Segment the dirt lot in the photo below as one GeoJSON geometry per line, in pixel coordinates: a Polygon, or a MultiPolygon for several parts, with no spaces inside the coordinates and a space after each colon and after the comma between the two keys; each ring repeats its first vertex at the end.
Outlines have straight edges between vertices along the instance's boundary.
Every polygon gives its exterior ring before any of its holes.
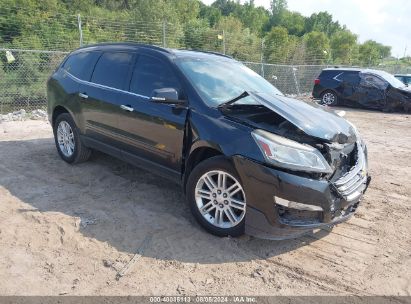
{"type": "Polygon", "coordinates": [[[325,230],[296,240],[280,241],[261,240],[245,236],[237,239],[215,237],[204,232],[196,223],[190,213],[178,186],[105,155],[96,153],[90,162],[74,166],[67,165],[58,157],[54,144],[50,125],[44,121],[0,122],[0,295],[183,295],[315,295],[320,294],[411,295],[411,119],[409,115],[373,112],[346,109],[348,118],[356,124],[368,144],[372,183],[354,218],[330,231],[325,230]],[[116,274],[141,248],[142,243],[146,244],[141,256],[123,277],[116,281],[116,274]]]}

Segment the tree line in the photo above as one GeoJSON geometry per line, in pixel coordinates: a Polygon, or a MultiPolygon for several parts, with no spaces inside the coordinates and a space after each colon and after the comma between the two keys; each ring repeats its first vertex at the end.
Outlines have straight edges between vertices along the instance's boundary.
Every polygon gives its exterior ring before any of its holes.
{"type": "Polygon", "coordinates": [[[372,40],[359,43],[357,35],[334,19],[329,12],[314,13],[309,18],[288,9],[286,0],[272,0],[270,9],[256,6],[253,0],[247,1],[243,4],[233,0],[217,0],[210,5],[205,5],[199,0],[37,0],[0,0],[0,45],[8,47],[21,47],[39,49],[56,49],[69,50],[78,46],[78,24],[74,16],[79,13],[82,17],[83,33],[87,43],[114,40],[135,40],[156,44],[166,43],[169,47],[178,47],[213,50],[223,52],[245,61],[258,61],[262,59],[267,63],[288,63],[343,64],[372,66],[378,64],[381,60],[390,56],[391,48],[372,40]],[[165,32],[164,27],[165,20],[167,25],[165,32]],[[162,36],[166,32],[165,42],[162,36]]]}

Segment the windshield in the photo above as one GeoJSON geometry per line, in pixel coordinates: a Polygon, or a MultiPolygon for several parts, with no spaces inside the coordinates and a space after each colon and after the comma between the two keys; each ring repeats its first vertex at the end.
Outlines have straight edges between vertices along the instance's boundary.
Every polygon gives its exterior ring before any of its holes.
{"type": "Polygon", "coordinates": [[[370,74],[374,74],[379,76],[383,78],[385,80],[391,85],[396,88],[400,88],[405,86],[403,82],[402,82],[393,75],[387,72],[383,71],[380,71],[374,70],[370,72],[370,74]]]}
{"type": "MultiPolygon", "coordinates": [[[[176,62],[186,76],[190,81],[197,91],[205,100],[210,106],[217,106],[232,99],[237,97],[245,91],[252,92],[265,93],[271,95],[283,95],[282,93],[263,78],[242,64],[233,60],[221,59],[212,59],[182,58],[176,62]]],[[[237,104],[259,104],[250,95],[237,101],[237,104]]]]}

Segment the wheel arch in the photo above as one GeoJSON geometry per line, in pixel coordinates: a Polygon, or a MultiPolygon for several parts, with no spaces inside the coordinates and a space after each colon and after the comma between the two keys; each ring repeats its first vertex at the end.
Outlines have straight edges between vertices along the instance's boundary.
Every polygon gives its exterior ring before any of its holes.
{"type": "Polygon", "coordinates": [[[339,98],[339,94],[335,89],[329,88],[327,88],[323,90],[320,94],[320,98],[322,98],[323,95],[328,92],[332,92],[333,93],[339,98]]]}
{"type": "Polygon", "coordinates": [[[64,113],[68,113],[73,119],[74,121],[74,117],[73,115],[66,107],[59,105],[58,105],[53,109],[52,116],[52,126],[54,126],[56,120],[59,115],[64,113]]]}
{"type": "Polygon", "coordinates": [[[203,161],[212,157],[219,156],[224,156],[225,154],[217,147],[211,145],[207,143],[204,143],[193,146],[185,164],[185,168],[183,178],[183,186],[184,194],[186,191],[186,184],[189,176],[191,172],[197,165],[203,161]]]}

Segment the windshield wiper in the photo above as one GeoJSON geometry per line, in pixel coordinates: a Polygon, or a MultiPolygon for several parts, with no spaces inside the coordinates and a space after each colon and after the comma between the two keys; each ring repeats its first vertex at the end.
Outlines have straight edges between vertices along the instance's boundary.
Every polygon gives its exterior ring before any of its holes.
{"type": "Polygon", "coordinates": [[[227,109],[227,107],[239,100],[244,98],[250,95],[247,91],[242,92],[239,96],[235,97],[234,98],[224,102],[219,105],[218,106],[219,109],[227,109]]]}

